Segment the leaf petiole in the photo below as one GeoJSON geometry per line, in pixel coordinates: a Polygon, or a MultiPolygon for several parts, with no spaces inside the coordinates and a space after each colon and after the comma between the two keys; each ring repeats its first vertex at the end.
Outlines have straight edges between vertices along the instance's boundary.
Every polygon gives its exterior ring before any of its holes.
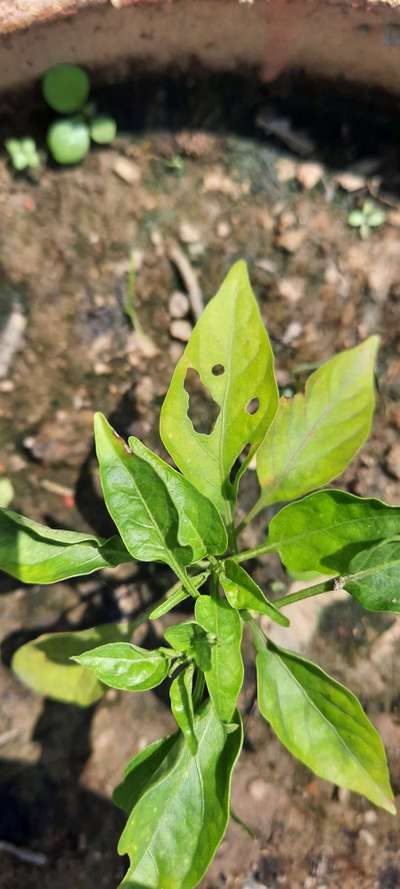
{"type": "Polygon", "coordinates": [[[276,600],[273,603],[276,608],[281,608],[299,601],[319,595],[326,592],[332,592],[335,588],[335,579],[332,578],[315,585],[310,586],[276,600]]]}

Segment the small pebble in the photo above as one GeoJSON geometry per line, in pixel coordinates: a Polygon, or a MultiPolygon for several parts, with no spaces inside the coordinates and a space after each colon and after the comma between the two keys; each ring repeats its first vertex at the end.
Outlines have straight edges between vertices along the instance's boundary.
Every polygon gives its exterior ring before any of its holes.
{"type": "Polygon", "coordinates": [[[173,320],[170,325],[170,332],[172,337],[183,342],[188,342],[191,336],[192,330],[191,324],[187,321],[183,320],[173,320]]]}
{"type": "Polygon", "coordinates": [[[229,224],[225,221],[220,221],[217,226],[217,236],[223,239],[227,238],[231,232],[231,228],[229,224]]]}
{"type": "Polygon", "coordinates": [[[283,343],[287,345],[293,341],[301,334],[302,330],[302,324],[298,321],[292,321],[288,326],[282,338],[283,343]]]}
{"type": "Polygon", "coordinates": [[[171,317],[175,319],[180,319],[184,317],[188,314],[189,308],[189,301],[186,295],[179,291],[174,291],[171,296],[169,302],[169,312],[171,317]]]}
{"type": "Polygon", "coordinates": [[[191,222],[183,221],[179,227],[179,237],[182,243],[188,244],[192,244],[201,240],[201,236],[199,231],[191,222]]]}
{"type": "Polygon", "coordinates": [[[311,162],[309,163],[303,163],[298,166],[296,176],[299,183],[307,190],[313,189],[321,180],[324,172],[323,168],[320,164],[311,162]]]}
{"type": "Polygon", "coordinates": [[[140,179],[140,171],[138,166],[132,161],[122,156],[115,159],[113,166],[113,170],[116,175],[127,184],[132,184],[137,183],[140,179]]]}
{"type": "Polygon", "coordinates": [[[259,801],[265,799],[268,794],[269,790],[269,784],[262,777],[258,777],[249,782],[248,789],[250,795],[254,800],[259,801]]]}
{"type": "Polygon", "coordinates": [[[400,442],[391,447],[386,457],[386,465],[390,472],[395,478],[400,479],[400,442]]]}

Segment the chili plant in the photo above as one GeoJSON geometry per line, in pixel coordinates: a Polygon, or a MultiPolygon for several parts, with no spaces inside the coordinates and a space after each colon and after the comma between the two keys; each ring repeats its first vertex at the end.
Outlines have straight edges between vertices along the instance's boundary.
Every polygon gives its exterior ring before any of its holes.
{"type": "Polygon", "coordinates": [[[132,436],[126,445],[101,414],[95,415],[95,438],[103,495],[117,532],[107,541],[85,533],[50,529],[4,508],[1,512],[0,566],[19,580],[42,585],[133,560],[164,562],[175,573],[176,581],[165,597],[134,621],[98,626],[88,630],[44,635],[20,648],[14,656],[13,669],[28,685],[51,696],[83,706],[95,703],[108,687],[131,692],[147,691],[168,680],[171,706],[178,729],[138,753],[128,765],[113,799],[128,815],[118,851],[129,856],[130,865],[120,889],[191,889],[199,883],[224,835],[230,814],[230,787],[233,769],[241,751],[243,732],[238,700],[243,682],[242,631],[251,633],[256,657],[259,711],[288,750],[318,776],[356,792],[391,813],[395,812],[384,749],[380,738],[355,696],[316,664],[272,642],[264,628],[275,622],[287,628],[291,603],[341,588],[369,611],[400,612],[400,508],[330,488],[317,491],[342,472],[369,435],[374,409],[374,364],[379,341],[375,336],[329,360],[310,375],[304,393],[278,398],[272,349],[242,261],[232,268],[217,294],[208,304],[178,362],[161,410],[160,435],[177,470],[132,436]],[[242,565],[267,553],[278,553],[288,573],[324,576],[316,584],[273,601],[242,565]],[[131,642],[137,624],[161,617],[184,601],[194,607],[191,618],[168,625],[161,646],[148,650],[131,642]],[[188,371],[196,372],[219,410],[212,431],[200,434],[189,418],[188,371]],[[289,500],[270,520],[267,537],[253,550],[240,549],[240,532],[262,509],[289,500]],[[248,515],[238,521],[236,507],[240,483],[255,456],[260,496],[248,515]]]}

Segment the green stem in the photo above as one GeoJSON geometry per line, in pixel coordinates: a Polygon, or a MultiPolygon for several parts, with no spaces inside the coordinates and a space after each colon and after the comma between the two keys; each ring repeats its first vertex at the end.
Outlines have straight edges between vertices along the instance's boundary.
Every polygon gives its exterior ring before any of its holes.
{"type": "Polygon", "coordinates": [[[334,587],[334,580],[333,578],[315,585],[307,587],[294,593],[288,595],[273,601],[274,607],[281,608],[299,601],[319,595],[326,592],[331,592],[334,587]]]}
{"type": "Polygon", "coordinates": [[[268,542],[255,548],[244,551],[230,557],[234,561],[239,563],[248,560],[258,557],[266,553],[276,551],[278,550],[278,544],[274,543],[268,543],[268,542]]]}

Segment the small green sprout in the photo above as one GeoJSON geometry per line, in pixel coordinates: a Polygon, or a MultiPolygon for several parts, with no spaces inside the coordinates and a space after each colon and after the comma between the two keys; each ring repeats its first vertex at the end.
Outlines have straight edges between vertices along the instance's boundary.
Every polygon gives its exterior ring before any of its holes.
{"type": "Polygon", "coordinates": [[[111,143],[115,137],[117,129],[116,121],[110,115],[96,114],[96,105],[88,100],[90,89],[90,81],[86,72],[81,68],[74,65],[60,64],[50,69],[44,77],[42,85],[43,94],[50,107],[62,114],[70,114],[78,111],[80,116],[67,117],[54,121],[49,128],[47,136],[47,144],[54,160],[61,165],[70,165],[80,162],[88,153],[91,139],[96,143],[102,145],[111,143]]]}
{"type": "Polygon", "coordinates": [[[10,157],[13,168],[18,172],[37,169],[40,165],[40,159],[35,142],[32,138],[25,138],[21,139],[10,139],[6,140],[5,147],[10,157]]]}
{"type": "Polygon", "coordinates": [[[42,88],[44,97],[48,105],[54,110],[60,113],[65,114],[74,112],[82,108],[88,98],[90,89],[90,82],[87,73],[80,67],[68,64],[59,64],[48,70],[43,79],[42,88]]]}
{"type": "Polygon", "coordinates": [[[90,135],[92,140],[96,143],[100,145],[110,144],[115,139],[117,128],[116,122],[110,115],[98,115],[93,120],[90,127],[90,135]]]}
{"type": "Polygon", "coordinates": [[[360,237],[365,240],[369,237],[371,229],[381,226],[385,221],[386,216],[383,210],[370,200],[366,200],[360,209],[352,210],[348,215],[347,221],[349,226],[359,229],[360,237]]]}

